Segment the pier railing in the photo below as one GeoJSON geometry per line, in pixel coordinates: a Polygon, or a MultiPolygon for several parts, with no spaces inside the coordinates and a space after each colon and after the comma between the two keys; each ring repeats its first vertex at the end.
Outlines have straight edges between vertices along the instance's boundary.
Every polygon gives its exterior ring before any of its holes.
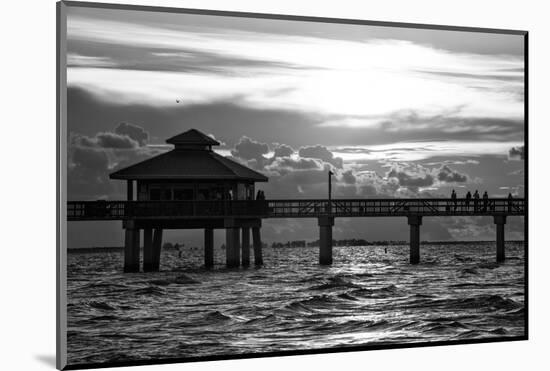
{"type": "Polygon", "coordinates": [[[67,206],[68,220],[111,220],[134,219],[205,219],[236,217],[234,218],[305,218],[325,216],[344,217],[364,217],[409,216],[413,215],[426,216],[481,215],[525,215],[525,199],[490,198],[485,200],[445,199],[337,199],[330,201],[326,199],[282,200],[243,200],[219,201],[68,201],[67,206]]]}
{"type": "Polygon", "coordinates": [[[276,200],[268,201],[269,209],[269,217],[306,217],[331,215],[337,217],[392,216],[408,216],[412,215],[429,216],[476,215],[495,215],[499,214],[514,215],[524,215],[525,199],[511,199],[493,198],[488,200],[469,201],[462,199],[455,200],[449,199],[337,199],[330,202],[326,200],[276,200]]]}

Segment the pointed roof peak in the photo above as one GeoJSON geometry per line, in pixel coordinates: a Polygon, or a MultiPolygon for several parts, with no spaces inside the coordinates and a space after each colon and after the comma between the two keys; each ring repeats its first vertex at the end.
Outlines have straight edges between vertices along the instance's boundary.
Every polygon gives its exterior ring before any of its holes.
{"type": "Polygon", "coordinates": [[[204,146],[220,145],[220,143],[211,137],[195,129],[191,129],[172,137],[166,140],[167,143],[177,145],[206,145],[204,146]]]}

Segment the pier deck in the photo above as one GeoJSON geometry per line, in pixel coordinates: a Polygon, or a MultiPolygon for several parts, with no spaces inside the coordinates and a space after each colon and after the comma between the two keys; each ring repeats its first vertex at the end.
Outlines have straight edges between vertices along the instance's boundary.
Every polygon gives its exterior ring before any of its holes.
{"type": "Polygon", "coordinates": [[[490,216],[499,215],[512,216],[525,214],[525,199],[490,198],[485,203],[481,198],[477,204],[472,200],[468,202],[463,199],[457,199],[455,203],[450,199],[337,199],[330,202],[325,199],[246,201],[245,200],[225,201],[68,201],[67,206],[67,217],[69,221],[101,220],[150,219],[207,219],[230,218],[262,219],[269,218],[316,218],[325,216],[338,217],[452,216],[490,216]]]}
{"type": "Polygon", "coordinates": [[[250,262],[250,230],[252,231],[255,265],[263,264],[260,229],[263,218],[317,218],[319,229],[319,264],[332,264],[332,230],[335,218],[362,217],[406,217],[410,230],[410,262],[417,265],[420,261],[420,229],[423,217],[480,216],[491,216],[496,226],[497,263],[505,260],[505,247],[504,228],[508,216],[521,216],[526,214],[526,203],[524,199],[491,198],[486,200],[444,199],[349,199],[259,200],[211,201],[68,201],[67,206],[68,221],[122,220],[125,231],[125,255],[124,272],[139,272],[140,256],[140,231],[143,231],[144,259],[143,271],[157,271],[159,267],[163,229],[191,229],[202,228],[205,232],[205,267],[213,267],[213,229],[226,229],[226,254],[228,267],[247,266],[250,262]]]}

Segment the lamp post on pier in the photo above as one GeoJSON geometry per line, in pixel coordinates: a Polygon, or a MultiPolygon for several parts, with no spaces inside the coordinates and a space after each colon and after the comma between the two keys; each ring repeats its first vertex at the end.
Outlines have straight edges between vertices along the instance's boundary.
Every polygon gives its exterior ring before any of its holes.
{"type": "Polygon", "coordinates": [[[332,212],[332,196],[331,194],[332,192],[331,176],[335,174],[330,170],[329,169],[328,176],[328,213],[331,214],[332,212]]]}

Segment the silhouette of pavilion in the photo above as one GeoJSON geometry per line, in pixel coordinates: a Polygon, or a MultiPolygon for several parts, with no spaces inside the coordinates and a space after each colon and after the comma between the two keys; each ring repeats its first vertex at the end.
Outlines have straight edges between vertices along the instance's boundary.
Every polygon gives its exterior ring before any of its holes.
{"type": "MultiPolygon", "coordinates": [[[[267,182],[268,178],[257,172],[214,152],[211,147],[221,144],[215,140],[194,128],[165,141],[174,145],[174,149],[110,174],[111,179],[127,180],[127,201],[209,201],[254,200],[255,182],[267,182]]],[[[213,228],[226,227],[228,235],[227,249],[230,253],[227,263],[230,266],[239,265],[239,228],[242,232],[243,249],[249,250],[249,229],[253,228],[256,243],[261,250],[260,229],[261,219],[203,218],[179,220],[172,218],[166,219],[161,218],[154,220],[126,219],[122,224],[126,231],[125,240],[125,271],[139,271],[139,251],[140,229],[143,229],[144,261],[144,271],[158,270],[163,229],[180,229],[205,228],[205,264],[208,268],[213,265],[213,228]]],[[[243,264],[249,264],[249,254],[243,253],[243,264]]],[[[261,264],[261,251],[257,251],[256,263],[261,264]]]]}

